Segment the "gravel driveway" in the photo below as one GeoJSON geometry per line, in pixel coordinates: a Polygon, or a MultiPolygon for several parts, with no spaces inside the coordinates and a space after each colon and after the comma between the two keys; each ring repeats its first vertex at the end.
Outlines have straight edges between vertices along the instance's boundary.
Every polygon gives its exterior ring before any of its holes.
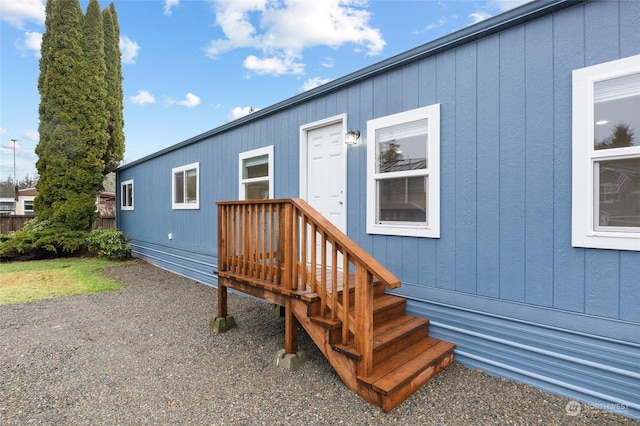
{"type": "Polygon", "coordinates": [[[208,327],[209,319],[216,314],[216,290],[142,262],[138,264],[111,269],[112,276],[126,284],[125,290],[13,305],[0,306],[0,425],[50,424],[65,425],[372,425],[554,424],[611,425],[639,423],[620,416],[583,407],[579,416],[566,415],[567,399],[551,395],[522,384],[489,376],[455,363],[386,415],[347,389],[306,334],[300,333],[300,348],[308,353],[309,361],[300,371],[288,372],[271,366],[276,352],[284,346],[284,320],[271,315],[267,303],[229,293],[229,310],[240,326],[222,335],[211,334],[208,327]]]}

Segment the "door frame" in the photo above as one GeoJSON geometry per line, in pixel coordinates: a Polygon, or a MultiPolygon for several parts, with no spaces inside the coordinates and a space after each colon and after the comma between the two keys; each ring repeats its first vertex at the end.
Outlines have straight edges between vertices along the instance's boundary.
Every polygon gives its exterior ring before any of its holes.
{"type": "MultiPolygon", "coordinates": [[[[299,160],[300,168],[299,183],[300,181],[299,194],[300,198],[308,202],[308,182],[307,178],[308,150],[308,132],[320,128],[338,123],[342,123],[342,134],[345,135],[347,131],[347,114],[344,113],[306,124],[300,126],[300,134],[299,138],[300,148],[299,150],[300,154],[299,160]]],[[[342,145],[341,165],[343,178],[343,205],[342,224],[338,227],[347,235],[347,146],[344,142],[342,145]]]]}

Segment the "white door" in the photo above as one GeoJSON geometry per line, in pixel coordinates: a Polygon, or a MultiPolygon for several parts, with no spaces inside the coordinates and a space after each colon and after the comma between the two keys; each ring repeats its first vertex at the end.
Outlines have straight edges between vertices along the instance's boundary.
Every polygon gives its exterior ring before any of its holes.
{"type": "MultiPolygon", "coordinates": [[[[344,142],[345,124],[345,115],[310,124],[301,128],[301,197],[305,200],[321,214],[332,222],[337,228],[346,234],[346,146],[344,142]]],[[[318,237],[316,250],[318,263],[322,254],[321,242],[318,237]]],[[[331,266],[331,250],[327,247],[327,258],[328,266],[331,266]]],[[[338,265],[342,266],[342,257],[338,256],[338,265]]],[[[309,234],[307,242],[311,242],[309,234]]]]}
{"type": "Polygon", "coordinates": [[[306,165],[306,201],[328,219],[342,231],[346,233],[346,203],[345,150],[343,124],[341,121],[306,131],[307,152],[306,165]]]}

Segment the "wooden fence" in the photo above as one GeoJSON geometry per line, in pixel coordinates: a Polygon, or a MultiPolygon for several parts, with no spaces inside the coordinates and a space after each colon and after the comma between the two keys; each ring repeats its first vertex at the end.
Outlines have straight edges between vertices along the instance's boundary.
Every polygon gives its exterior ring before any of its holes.
{"type": "MultiPolygon", "coordinates": [[[[11,232],[17,231],[21,229],[26,221],[34,218],[34,215],[0,215],[0,234],[8,234],[11,232]]],[[[92,229],[97,229],[101,228],[106,229],[116,229],[116,219],[112,217],[110,218],[98,218],[92,225],[92,229]]]]}

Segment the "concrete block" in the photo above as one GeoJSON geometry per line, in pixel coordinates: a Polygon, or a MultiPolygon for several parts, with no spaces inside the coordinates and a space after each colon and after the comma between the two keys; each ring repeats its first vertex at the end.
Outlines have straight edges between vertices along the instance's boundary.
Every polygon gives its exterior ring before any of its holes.
{"type": "Polygon", "coordinates": [[[282,306],[275,304],[271,304],[269,310],[270,314],[273,316],[277,318],[283,318],[285,314],[285,308],[282,306]]]}
{"type": "Polygon", "coordinates": [[[285,349],[282,349],[277,352],[275,359],[275,366],[291,371],[295,371],[299,369],[308,359],[304,351],[299,351],[295,354],[287,354],[285,349]]]}
{"type": "Polygon", "coordinates": [[[213,318],[210,322],[210,328],[213,332],[218,333],[223,333],[233,328],[238,327],[233,316],[229,316],[227,317],[219,317],[213,318]]]}

